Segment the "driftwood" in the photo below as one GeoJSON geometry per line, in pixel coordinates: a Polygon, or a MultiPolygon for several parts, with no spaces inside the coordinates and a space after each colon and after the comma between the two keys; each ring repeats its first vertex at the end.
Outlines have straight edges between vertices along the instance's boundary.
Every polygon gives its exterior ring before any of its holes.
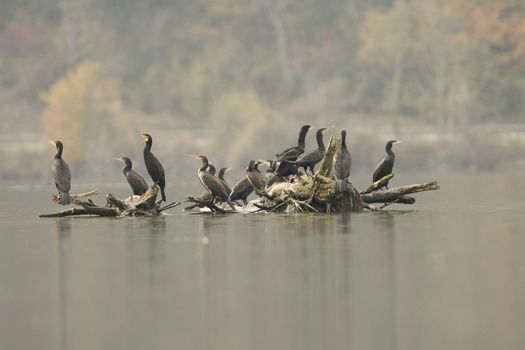
{"type": "Polygon", "coordinates": [[[291,213],[312,212],[328,213],[333,212],[360,212],[364,209],[377,210],[394,203],[405,204],[414,204],[415,198],[406,195],[417,192],[440,189],[436,181],[423,184],[419,184],[397,187],[385,190],[381,190],[395,174],[390,174],[377,181],[360,193],[355,188],[349,181],[347,190],[342,192],[336,192],[335,181],[332,174],[333,162],[333,157],[340,145],[340,139],[331,137],[323,159],[317,172],[312,176],[301,175],[293,182],[282,182],[273,184],[259,200],[253,204],[262,210],[269,212],[291,213]],[[377,208],[371,205],[373,203],[383,203],[383,207],[377,208]]]}
{"type": "Polygon", "coordinates": [[[208,213],[214,214],[218,213],[223,214],[230,213],[234,213],[235,211],[226,209],[217,205],[211,201],[204,200],[198,197],[194,197],[189,195],[187,196],[186,197],[185,202],[192,203],[196,204],[195,205],[201,209],[203,208],[207,208],[209,210],[208,213]]]}
{"type": "MultiPolygon", "coordinates": [[[[174,202],[162,207],[156,202],[159,189],[158,186],[155,185],[149,188],[147,192],[140,196],[134,195],[123,200],[119,199],[111,193],[106,195],[106,206],[97,206],[92,200],[83,201],[77,199],[99,194],[99,190],[92,191],[87,193],[76,195],[70,195],[71,203],[82,208],[70,208],[56,213],[46,214],[41,214],[40,217],[58,217],[84,215],[92,215],[104,217],[144,216],[157,216],[163,211],[180,205],[181,203],[174,202]]],[[[58,202],[59,198],[55,195],[51,197],[53,201],[58,202]]]]}
{"type": "MultiPolygon", "coordinates": [[[[71,194],[70,197],[70,201],[74,204],[79,201],[75,201],[76,199],[81,198],[89,197],[97,194],[101,191],[97,189],[86,193],[78,194],[71,194]]],[[[52,200],[56,203],[60,203],[60,194],[56,195],[52,195],[52,200]]]]}
{"type": "Polygon", "coordinates": [[[417,184],[405,186],[397,187],[386,190],[382,190],[371,192],[372,193],[361,194],[361,198],[364,202],[369,203],[383,203],[396,201],[399,203],[409,204],[413,204],[416,200],[411,197],[405,196],[408,194],[424,191],[432,190],[436,190],[440,188],[437,182],[433,181],[428,183],[422,184],[417,184]]]}

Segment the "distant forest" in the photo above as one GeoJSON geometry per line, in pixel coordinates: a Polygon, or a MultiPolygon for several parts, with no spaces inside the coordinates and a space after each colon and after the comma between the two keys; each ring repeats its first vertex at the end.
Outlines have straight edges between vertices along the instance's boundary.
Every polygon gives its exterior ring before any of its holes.
{"type": "MultiPolygon", "coordinates": [[[[255,136],[273,131],[294,141],[300,124],[328,121],[337,126],[346,126],[350,117],[359,125],[397,128],[401,125],[428,125],[444,131],[469,128],[471,124],[525,122],[525,2],[519,0],[190,0],[3,0],[0,16],[0,133],[44,132],[47,138],[64,138],[69,159],[80,164],[86,159],[85,147],[95,148],[93,143],[118,143],[106,156],[125,149],[137,139],[137,132],[146,126],[158,129],[192,128],[213,131],[213,142],[200,135],[206,150],[221,146],[231,151],[229,155],[220,155],[225,160],[239,162],[247,156],[246,145],[264,145],[265,140],[255,136]]],[[[195,148],[186,135],[179,135],[178,142],[173,141],[166,147],[191,152],[195,148]]]]}

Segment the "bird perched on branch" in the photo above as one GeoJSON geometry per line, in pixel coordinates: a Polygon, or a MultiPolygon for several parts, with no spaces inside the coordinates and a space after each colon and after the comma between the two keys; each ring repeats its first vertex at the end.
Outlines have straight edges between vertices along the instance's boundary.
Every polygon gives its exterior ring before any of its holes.
{"type": "Polygon", "coordinates": [[[254,189],[261,191],[265,191],[267,180],[265,176],[258,170],[258,166],[262,164],[262,161],[257,161],[251,160],[248,166],[245,171],[246,177],[254,189]]]}
{"type": "MultiPolygon", "coordinates": [[[[395,157],[394,153],[392,151],[392,147],[398,143],[396,140],[389,140],[386,145],[385,148],[387,155],[386,157],[382,159],[375,169],[373,175],[373,183],[379,180],[385,176],[391,174],[393,169],[395,157]]],[[[384,185],[388,190],[388,182],[384,185]]]]}
{"type": "Polygon", "coordinates": [[[71,187],[71,172],[68,165],[62,158],[63,149],[63,145],[61,141],[49,141],[57,150],[52,167],[52,172],[54,179],[56,187],[59,192],[59,204],[64,205],[70,204],[69,191],[71,187]]]}
{"type": "Polygon", "coordinates": [[[147,183],[142,176],[141,176],[132,169],[132,163],[130,159],[126,157],[121,157],[116,159],[126,164],[123,169],[123,173],[132,189],[134,195],[141,195],[145,193],[148,189],[147,183]]]}
{"type": "Polygon", "coordinates": [[[347,178],[349,177],[351,166],[351,157],[346,145],[346,130],[341,130],[341,146],[337,151],[334,156],[334,162],[333,166],[334,174],[333,172],[336,182],[336,192],[341,192],[347,190],[347,178]]]}
{"type": "Polygon", "coordinates": [[[305,153],[301,154],[297,159],[295,163],[296,163],[297,167],[302,167],[307,175],[308,168],[314,175],[314,169],[316,164],[320,162],[324,158],[325,148],[323,141],[323,136],[326,132],[328,128],[322,128],[316,131],[316,138],[318,146],[318,149],[305,153]]]}
{"type": "Polygon", "coordinates": [[[152,143],[152,137],[148,134],[141,134],[146,143],[143,153],[145,162],[146,168],[154,183],[158,185],[160,189],[161,193],[161,199],[159,203],[163,201],[166,202],[166,198],[164,189],[165,187],[165,173],[162,165],[155,156],[151,153],[152,143]]]}
{"type": "Polygon", "coordinates": [[[297,146],[290,147],[276,154],[276,161],[280,161],[287,160],[295,161],[299,155],[305,152],[305,138],[307,134],[311,127],[309,125],[305,125],[301,127],[299,134],[297,146]]]}
{"type": "Polygon", "coordinates": [[[209,163],[207,157],[203,156],[196,156],[195,158],[201,161],[202,163],[201,167],[198,170],[198,176],[204,188],[210,193],[212,197],[211,202],[214,202],[215,198],[218,198],[222,201],[227,202],[230,207],[234,210],[236,210],[233,204],[229,198],[229,194],[223,183],[216,177],[212,175],[206,171],[209,163]]]}

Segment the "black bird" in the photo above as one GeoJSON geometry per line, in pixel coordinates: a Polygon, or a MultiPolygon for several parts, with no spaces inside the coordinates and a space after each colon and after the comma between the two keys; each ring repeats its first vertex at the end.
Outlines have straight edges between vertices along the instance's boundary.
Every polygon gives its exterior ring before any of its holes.
{"type": "Polygon", "coordinates": [[[288,160],[295,161],[300,154],[304,153],[305,147],[305,138],[307,134],[311,127],[308,125],[304,125],[300,129],[298,141],[298,145],[286,149],[276,154],[276,160],[279,161],[288,160]]]}
{"type": "Polygon", "coordinates": [[[154,183],[158,185],[161,191],[161,199],[159,203],[162,201],[166,202],[166,198],[164,190],[165,186],[165,173],[163,168],[161,164],[155,156],[151,153],[152,141],[152,137],[148,134],[142,134],[141,136],[145,139],[146,145],[143,152],[146,168],[154,183]]]}
{"type": "Polygon", "coordinates": [[[221,168],[219,172],[218,177],[225,189],[228,194],[228,198],[231,191],[231,190],[228,183],[227,182],[224,178],[225,173],[231,169],[229,168],[221,168]]]}
{"type": "Polygon", "coordinates": [[[71,186],[71,173],[69,168],[66,162],[62,159],[63,145],[61,141],[48,141],[55,146],[57,150],[52,167],[52,172],[54,179],[57,190],[58,189],[60,196],[59,203],[63,205],[71,204],[70,203],[69,191],[71,186]]]}
{"type": "MultiPolygon", "coordinates": [[[[198,198],[203,201],[207,201],[208,202],[212,201],[212,197],[210,193],[206,189],[198,198]]],[[[208,167],[206,171],[212,175],[215,175],[216,170],[214,166],[212,164],[208,164],[208,167]]],[[[202,208],[205,206],[202,204],[196,203],[188,206],[183,209],[186,210],[190,210],[198,206],[198,207],[202,208]]]]}
{"type": "Polygon", "coordinates": [[[245,206],[246,205],[248,204],[247,198],[253,191],[253,187],[250,183],[246,177],[245,177],[235,184],[228,198],[232,201],[242,200],[245,206]]]}
{"type": "Polygon", "coordinates": [[[316,136],[318,147],[318,149],[302,154],[297,158],[296,163],[297,167],[301,167],[304,169],[306,174],[309,167],[313,176],[315,165],[323,159],[325,151],[325,147],[323,141],[323,136],[326,132],[328,128],[321,128],[316,132],[316,136]]]}
{"type": "Polygon", "coordinates": [[[333,164],[334,171],[334,175],[336,182],[336,192],[341,192],[347,190],[347,179],[350,175],[351,163],[351,157],[346,145],[346,130],[341,130],[341,144],[340,149],[338,149],[334,156],[334,166],[333,164]]]}
{"type": "Polygon", "coordinates": [[[266,186],[267,180],[265,176],[258,170],[258,166],[262,164],[264,162],[258,161],[252,161],[254,160],[250,161],[248,166],[245,171],[246,177],[252,186],[256,189],[261,190],[259,191],[264,191],[266,186]]]}
{"type": "MultiPolygon", "coordinates": [[[[234,185],[230,194],[229,199],[232,201],[242,200],[245,206],[248,204],[247,198],[254,190],[252,185],[249,181],[247,177],[244,177],[234,185]]],[[[254,163],[253,168],[254,170],[258,170],[259,163],[254,163]]]]}
{"type": "MultiPolygon", "coordinates": [[[[389,140],[386,145],[385,148],[387,155],[386,157],[382,159],[375,169],[373,175],[373,183],[379,180],[385,176],[391,174],[393,168],[395,157],[394,153],[392,151],[392,146],[398,142],[395,140],[389,140]]],[[[385,186],[388,190],[388,183],[386,183],[385,186]]]]}
{"type": "Polygon", "coordinates": [[[123,169],[123,173],[132,189],[134,195],[141,195],[145,193],[148,189],[147,183],[142,176],[141,176],[132,169],[132,163],[130,159],[126,157],[121,157],[116,159],[126,164],[123,169]]]}
{"type": "Polygon", "coordinates": [[[296,165],[294,161],[289,161],[283,160],[285,161],[275,162],[278,164],[277,168],[272,176],[268,178],[267,187],[268,187],[272,186],[279,177],[287,177],[293,175],[298,175],[297,165],[296,165]]]}
{"type": "Polygon", "coordinates": [[[198,170],[198,176],[204,188],[211,194],[212,198],[212,202],[217,198],[223,201],[226,201],[233,210],[236,210],[233,204],[228,197],[229,193],[228,194],[224,186],[219,179],[215,177],[205,170],[208,168],[208,161],[207,157],[203,156],[199,156],[195,159],[201,160],[202,166],[198,170]]]}

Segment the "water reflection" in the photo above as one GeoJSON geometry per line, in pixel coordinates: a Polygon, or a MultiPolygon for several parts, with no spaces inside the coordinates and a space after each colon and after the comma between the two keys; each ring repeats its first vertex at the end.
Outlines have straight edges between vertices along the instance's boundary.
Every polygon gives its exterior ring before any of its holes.
{"type": "Polygon", "coordinates": [[[71,325],[69,314],[69,311],[71,307],[71,256],[72,252],[71,241],[71,218],[61,218],[55,220],[57,243],[58,261],[57,265],[58,269],[57,280],[58,288],[59,326],[58,328],[59,334],[58,338],[60,343],[60,349],[69,349],[68,336],[70,332],[69,324],[71,325]]]}
{"type": "MultiPolygon", "coordinates": [[[[6,316],[0,329],[0,348],[32,348],[91,349],[197,348],[204,349],[422,349],[522,349],[525,341],[525,256],[520,253],[525,243],[525,235],[521,234],[523,205],[512,188],[515,209],[490,211],[486,208],[499,198],[491,192],[490,202],[475,210],[465,205],[462,211],[448,209],[449,198],[432,210],[388,210],[383,212],[343,215],[264,215],[198,216],[178,215],[156,218],[95,219],[65,218],[28,224],[26,218],[9,227],[12,234],[0,233],[0,247],[9,247],[0,253],[0,301],[6,316]]],[[[481,200],[469,191],[468,202],[481,200]]],[[[469,186],[455,187],[454,193],[469,186]]]]}

